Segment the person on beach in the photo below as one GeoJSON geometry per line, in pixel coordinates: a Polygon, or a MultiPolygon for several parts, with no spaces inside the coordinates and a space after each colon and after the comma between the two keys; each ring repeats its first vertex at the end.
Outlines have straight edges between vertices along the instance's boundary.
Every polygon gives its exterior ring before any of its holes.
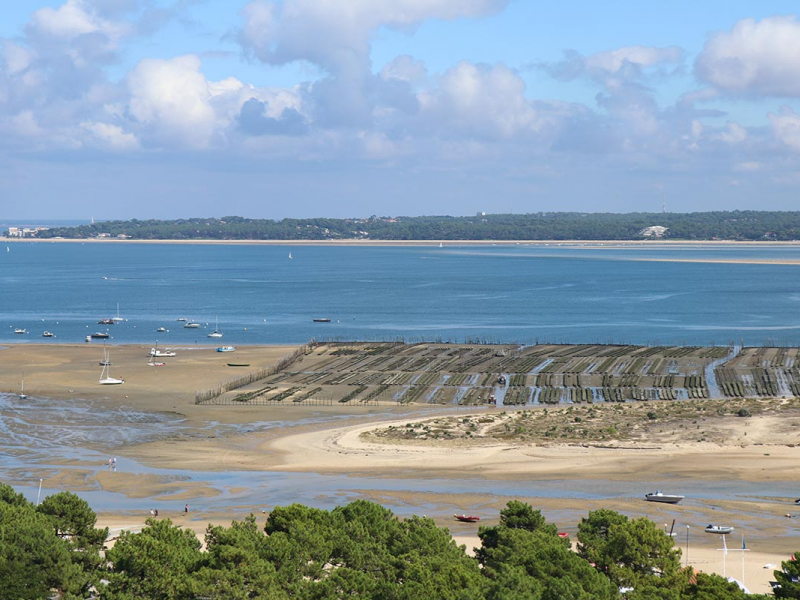
{"type": "Polygon", "coordinates": [[[187,514],[188,514],[189,510],[188,504],[186,504],[184,508],[184,513],[187,514]]]}
{"type": "Polygon", "coordinates": [[[155,516],[155,514],[154,509],[150,509],[150,514],[151,518],[155,516]]]}
{"type": "Polygon", "coordinates": [[[154,509],[154,515],[157,519],[159,515],[158,509],[154,509]]]}

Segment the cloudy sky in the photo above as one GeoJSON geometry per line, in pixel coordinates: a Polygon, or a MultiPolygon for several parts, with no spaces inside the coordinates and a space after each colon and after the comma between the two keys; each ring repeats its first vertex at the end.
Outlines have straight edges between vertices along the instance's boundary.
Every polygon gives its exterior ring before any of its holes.
{"type": "Polygon", "coordinates": [[[0,25],[0,218],[159,218],[236,215],[267,218],[554,211],[659,211],[663,200],[671,211],[723,209],[800,209],[800,23],[795,2],[765,1],[698,2],[471,0],[16,0],[3,3],[0,25]]]}

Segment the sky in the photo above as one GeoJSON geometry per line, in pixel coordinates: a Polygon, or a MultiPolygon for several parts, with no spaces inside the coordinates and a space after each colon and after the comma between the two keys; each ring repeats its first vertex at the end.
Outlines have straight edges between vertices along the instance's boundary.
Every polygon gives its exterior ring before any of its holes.
{"type": "Polygon", "coordinates": [[[600,212],[737,210],[794,210],[800,208],[800,22],[796,2],[764,1],[695,2],[476,0],[17,0],[4,3],[0,23],[0,219],[129,219],[240,216],[259,218],[351,217],[561,211],[600,212]]]}

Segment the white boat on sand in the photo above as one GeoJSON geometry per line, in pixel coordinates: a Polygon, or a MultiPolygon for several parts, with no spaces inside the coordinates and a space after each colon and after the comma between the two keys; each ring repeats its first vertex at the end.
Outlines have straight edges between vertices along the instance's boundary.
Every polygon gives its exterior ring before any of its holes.
{"type": "Polygon", "coordinates": [[[729,534],[734,531],[734,527],[728,526],[722,526],[709,524],[704,530],[706,533],[719,534],[726,535],[724,534],[729,534]]]}
{"type": "Polygon", "coordinates": [[[676,495],[664,494],[660,489],[654,493],[649,493],[645,495],[645,499],[650,502],[654,502],[670,504],[678,504],[685,497],[681,495],[676,495]]]}
{"type": "Polygon", "coordinates": [[[158,347],[152,347],[149,354],[152,357],[159,357],[157,358],[166,357],[175,357],[177,353],[168,349],[163,350],[159,350],[158,347]]]}
{"type": "Polygon", "coordinates": [[[125,382],[123,379],[118,379],[110,377],[110,361],[108,361],[108,364],[104,365],[100,377],[99,384],[104,385],[119,385],[125,382]]]}

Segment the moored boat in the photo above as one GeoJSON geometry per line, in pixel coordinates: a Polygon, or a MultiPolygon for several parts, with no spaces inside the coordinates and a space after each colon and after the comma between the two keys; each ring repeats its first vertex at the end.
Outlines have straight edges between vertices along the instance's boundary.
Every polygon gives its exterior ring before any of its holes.
{"type": "Polygon", "coordinates": [[[44,331],[42,335],[42,337],[51,338],[56,336],[51,332],[47,331],[44,331]]]}
{"type": "Polygon", "coordinates": [[[318,323],[327,323],[331,322],[331,319],[329,318],[315,318],[311,321],[318,323]]]}
{"type": "Polygon", "coordinates": [[[199,328],[200,326],[200,324],[199,323],[191,322],[187,322],[184,324],[184,328],[199,328]]]}
{"type": "Polygon", "coordinates": [[[96,322],[99,324],[107,325],[111,325],[115,324],[115,320],[112,318],[105,318],[98,321],[96,322]]]}
{"type": "Polygon", "coordinates": [[[649,493],[645,495],[645,500],[652,502],[656,502],[670,504],[678,504],[685,497],[681,495],[675,495],[665,494],[659,490],[654,493],[649,493]]]}
{"type": "Polygon", "coordinates": [[[223,346],[221,347],[216,348],[217,353],[218,352],[233,352],[237,349],[233,346],[223,346]]]}
{"type": "Polygon", "coordinates": [[[89,335],[93,339],[106,339],[110,338],[110,334],[102,332],[96,332],[89,335]]]}
{"type": "Polygon", "coordinates": [[[27,334],[27,330],[23,328],[17,328],[14,330],[14,334],[27,334]]]}

